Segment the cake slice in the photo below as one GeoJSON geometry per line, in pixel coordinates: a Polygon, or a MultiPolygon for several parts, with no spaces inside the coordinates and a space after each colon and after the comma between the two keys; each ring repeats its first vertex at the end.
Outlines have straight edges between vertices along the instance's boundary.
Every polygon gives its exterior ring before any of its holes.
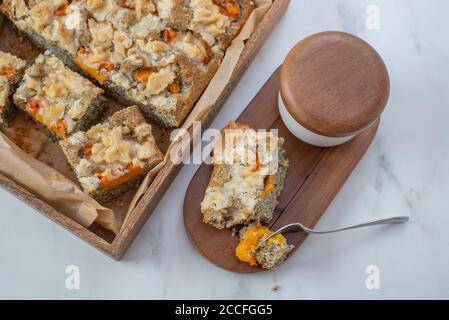
{"type": "Polygon", "coordinates": [[[14,101],[17,106],[22,109],[34,120],[48,129],[58,138],[64,138],[71,134],[80,130],[86,130],[99,120],[105,108],[106,99],[102,96],[103,90],[98,88],[88,80],[64,66],[62,62],[48,51],[37,57],[34,64],[26,70],[22,81],[14,96],[14,101]]]}
{"type": "Polygon", "coordinates": [[[98,201],[103,202],[113,199],[132,188],[139,186],[149,171],[163,160],[164,156],[156,144],[152,132],[152,126],[146,122],[136,105],[114,113],[108,120],[91,128],[86,132],[79,131],[68,138],[59,142],[83,189],[87,194],[98,201]]]}
{"type": "Polygon", "coordinates": [[[8,53],[0,51],[0,124],[7,125],[13,118],[16,112],[16,108],[14,106],[12,102],[12,95],[17,85],[22,77],[24,70],[26,66],[26,62],[8,53]]]}
{"type": "Polygon", "coordinates": [[[230,228],[239,225],[246,225],[252,222],[267,222],[271,220],[273,211],[278,203],[277,199],[283,187],[288,162],[284,155],[283,139],[278,137],[270,131],[258,132],[243,124],[231,122],[227,127],[222,130],[221,139],[215,139],[221,144],[215,146],[213,152],[213,160],[214,166],[210,181],[205,193],[205,197],[201,204],[201,211],[203,215],[203,221],[219,229],[230,228]]]}
{"type": "Polygon", "coordinates": [[[278,234],[269,239],[262,244],[261,241],[267,237],[273,232],[259,224],[253,224],[253,225],[240,229],[240,242],[236,249],[236,255],[239,260],[254,266],[259,265],[265,269],[272,269],[277,267],[286,259],[287,255],[294,247],[293,245],[289,245],[282,234],[278,234]]]}

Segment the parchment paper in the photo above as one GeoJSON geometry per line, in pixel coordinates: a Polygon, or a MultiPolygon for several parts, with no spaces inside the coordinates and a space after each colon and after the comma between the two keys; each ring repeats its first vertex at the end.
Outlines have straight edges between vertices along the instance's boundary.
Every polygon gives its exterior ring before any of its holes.
{"type": "MultiPolygon", "coordinates": [[[[96,222],[117,235],[124,220],[112,210],[103,206],[82,192],[80,188],[72,181],[54,169],[26,153],[22,150],[4,134],[0,131],[0,173],[12,180],[70,218],[87,228],[96,222]]],[[[258,23],[271,5],[273,0],[255,0],[256,8],[248,19],[241,32],[233,41],[227,51],[220,67],[207,88],[184,123],[182,128],[189,129],[195,121],[200,120],[202,116],[211,109],[229,81],[234,69],[245,46],[245,42],[250,36],[258,23]]],[[[150,172],[135,194],[129,205],[127,216],[133,210],[157,174],[167,161],[170,161],[170,151],[180,143],[177,135],[167,150],[164,161],[150,172]]]]}
{"type": "Polygon", "coordinates": [[[70,218],[87,228],[96,221],[107,229],[117,233],[120,227],[119,221],[114,216],[112,210],[103,207],[94,200],[82,192],[76,185],[53,169],[32,157],[19,148],[2,133],[0,131],[0,171],[4,175],[35,195],[56,209],[61,211],[70,218]]]}

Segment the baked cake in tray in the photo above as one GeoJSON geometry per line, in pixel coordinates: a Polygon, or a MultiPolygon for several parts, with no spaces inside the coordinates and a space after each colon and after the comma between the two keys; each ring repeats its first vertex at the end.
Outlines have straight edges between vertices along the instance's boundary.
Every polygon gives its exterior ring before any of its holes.
{"type": "Polygon", "coordinates": [[[58,138],[63,138],[79,130],[86,130],[96,123],[106,107],[102,89],[98,88],[88,80],[64,66],[62,62],[48,51],[44,52],[46,53],[37,57],[33,65],[26,70],[22,81],[14,96],[14,101],[17,106],[22,109],[34,120],[48,129],[58,138]]]}
{"type": "Polygon", "coordinates": [[[11,99],[15,89],[18,83],[22,77],[24,70],[26,66],[26,62],[8,53],[0,51],[0,124],[7,125],[13,118],[16,112],[16,109],[13,104],[11,99]]]}
{"type": "Polygon", "coordinates": [[[253,222],[270,222],[272,214],[278,202],[277,200],[283,187],[285,175],[288,167],[288,162],[284,155],[283,140],[271,131],[264,131],[258,132],[244,124],[232,122],[222,130],[221,139],[215,140],[223,143],[219,147],[215,146],[213,152],[213,161],[214,166],[209,184],[206,190],[204,199],[201,204],[201,210],[204,222],[220,229],[249,224],[253,222]]]}
{"type": "Polygon", "coordinates": [[[281,234],[277,234],[266,241],[262,243],[261,241],[273,233],[269,229],[259,224],[253,224],[240,230],[240,242],[236,248],[236,255],[239,260],[254,266],[259,265],[265,269],[273,269],[280,265],[286,258],[288,254],[294,247],[293,245],[289,245],[285,237],[281,234]]]}
{"type": "Polygon", "coordinates": [[[42,47],[50,50],[71,67],[95,80],[123,103],[129,105],[138,105],[145,116],[156,120],[166,126],[179,126],[209,83],[221,63],[226,49],[239,32],[254,8],[253,0],[53,0],[31,1],[19,0],[4,0],[0,10],[20,29],[24,32],[42,47]]]}
{"type": "Polygon", "coordinates": [[[152,132],[152,127],[145,120],[137,106],[132,106],[115,113],[106,121],[94,126],[86,132],[78,132],[59,142],[83,189],[88,195],[101,202],[110,200],[139,185],[150,170],[162,161],[164,156],[156,144],[152,132]]]}

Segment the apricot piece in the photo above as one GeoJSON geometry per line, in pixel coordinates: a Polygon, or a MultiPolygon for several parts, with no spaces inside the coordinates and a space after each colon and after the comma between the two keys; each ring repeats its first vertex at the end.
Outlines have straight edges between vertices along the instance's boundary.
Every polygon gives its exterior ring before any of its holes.
{"type": "Polygon", "coordinates": [[[35,100],[31,100],[31,102],[30,100],[27,106],[28,110],[33,114],[35,114],[39,111],[40,107],[40,106],[39,102],[35,100]]]}
{"type": "Polygon", "coordinates": [[[128,165],[127,170],[124,174],[117,178],[112,180],[108,180],[104,175],[100,173],[96,174],[96,176],[100,178],[100,182],[102,187],[107,190],[121,185],[127,182],[138,175],[143,172],[142,168],[138,167],[139,166],[128,165]]]}
{"type": "Polygon", "coordinates": [[[146,67],[139,70],[134,74],[134,78],[135,80],[140,82],[145,85],[147,84],[149,77],[156,71],[152,68],[150,68],[146,67]]]}
{"type": "Polygon", "coordinates": [[[177,34],[177,30],[173,28],[168,28],[163,31],[163,35],[162,36],[164,41],[169,43],[173,42],[176,38],[177,34]]]}
{"type": "Polygon", "coordinates": [[[130,3],[126,0],[118,0],[117,2],[118,6],[131,10],[135,10],[135,5],[131,3],[130,3]]]}
{"type": "Polygon", "coordinates": [[[91,154],[92,156],[92,145],[88,145],[84,147],[83,152],[84,156],[89,157],[91,154]]]}
{"type": "Polygon", "coordinates": [[[66,123],[63,119],[59,119],[61,120],[58,120],[55,126],[51,128],[52,130],[62,137],[65,137],[67,134],[67,127],[66,123]]]}
{"type": "Polygon", "coordinates": [[[266,194],[270,192],[274,189],[274,176],[272,175],[265,177],[264,194],[266,194]]]}
{"type": "Polygon", "coordinates": [[[232,19],[237,19],[240,15],[240,7],[237,1],[235,0],[213,0],[214,4],[218,6],[220,10],[220,13],[227,16],[232,19]]]}
{"type": "Polygon", "coordinates": [[[179,83],[176,81],[175,81],[171,83],[168,88],[169,92],[174,93],[179,93],[181,90],[179,83]]]}
{"type": "Polygon", "coordinates": [[[14,79],[15,73],[15,69],[11,66],[7,66],[0,71],[0,75],[5,77],[10,81],[12,81],[14,79]]]}
{"type": "Polygon", "coordinates": [[[211,58],[211,49],[209,45],[204,41],[202,41],[204,49],[203,59],[203,63],[206,64],[208,64],[210,62],[211,58]]]}
{"type": "Polygon", "coordinates": [[[62,5],[58,8],[57,9],[54,14],[57,16],[66,16],[67,14],[68,4],[64,4],[62,5]]]}
{"type": "Polygon", "coordinates": [[[101,70],[112,71],[114,69],[115,65],[114,63],[108,61],[104,61],[99,64],[99,69],[101,70]]]}

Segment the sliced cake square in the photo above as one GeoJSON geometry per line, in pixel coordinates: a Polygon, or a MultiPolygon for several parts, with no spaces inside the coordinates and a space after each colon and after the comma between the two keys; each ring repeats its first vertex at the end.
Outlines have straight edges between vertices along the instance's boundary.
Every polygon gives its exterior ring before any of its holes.
{"type": "Polygon", "coordinates": [[[26,66],[26,62],[8,53],[0,51],[0,124],[7,125],[13,118],[16,112],[16,109],[13,104],[11,99],[14,92],[15,88],[19,82],[22,77],[24,70],[26,66]]]}
{"type": "Polygon", "coordinates": [[[152,132],[152,127],[145,120],[137,106],[132,106],[115,113],[106,121],[96,125],[85,132],[80,131],[61,141],[60,144],[84,191],[93,198],[101,202],[110,200],[122,194],[132,188],[139,186],[148,172],[163,160],[164,156],[156,144],[152,132]]]}
{"type": "Polygon", "coordinates": [[[222,130],[221,139],[215,140],[222,142],[219,148],[214,147],[213,156],[214,168],[201,207],[204,222],[209,224],[219,229],[228,228],[243,224],[248,224],[254,221],[261,222],[267,222],[271,220],[273,212],[277,204],[277,199],[282,189],[287,168],[288,162],[284,155],[283,140],[269,131],[258,132],[243,124],[231,122],[227,127],[222,130]]]}
{"type": "Polygon", "coordinates": [[[64,138],[71,134],[80,130],[86,130],[99,120],[105,108],[106,99],[102,96],[103,90],[98,88],[88,80],[64,66],[62,62],[48,51],[44,54],[38,56],[33,65],[26,70],[22,81],[14,96],[14,101],[17,106],[27,112],[34,120],[48,129],[58,138],[64,138]]]}

